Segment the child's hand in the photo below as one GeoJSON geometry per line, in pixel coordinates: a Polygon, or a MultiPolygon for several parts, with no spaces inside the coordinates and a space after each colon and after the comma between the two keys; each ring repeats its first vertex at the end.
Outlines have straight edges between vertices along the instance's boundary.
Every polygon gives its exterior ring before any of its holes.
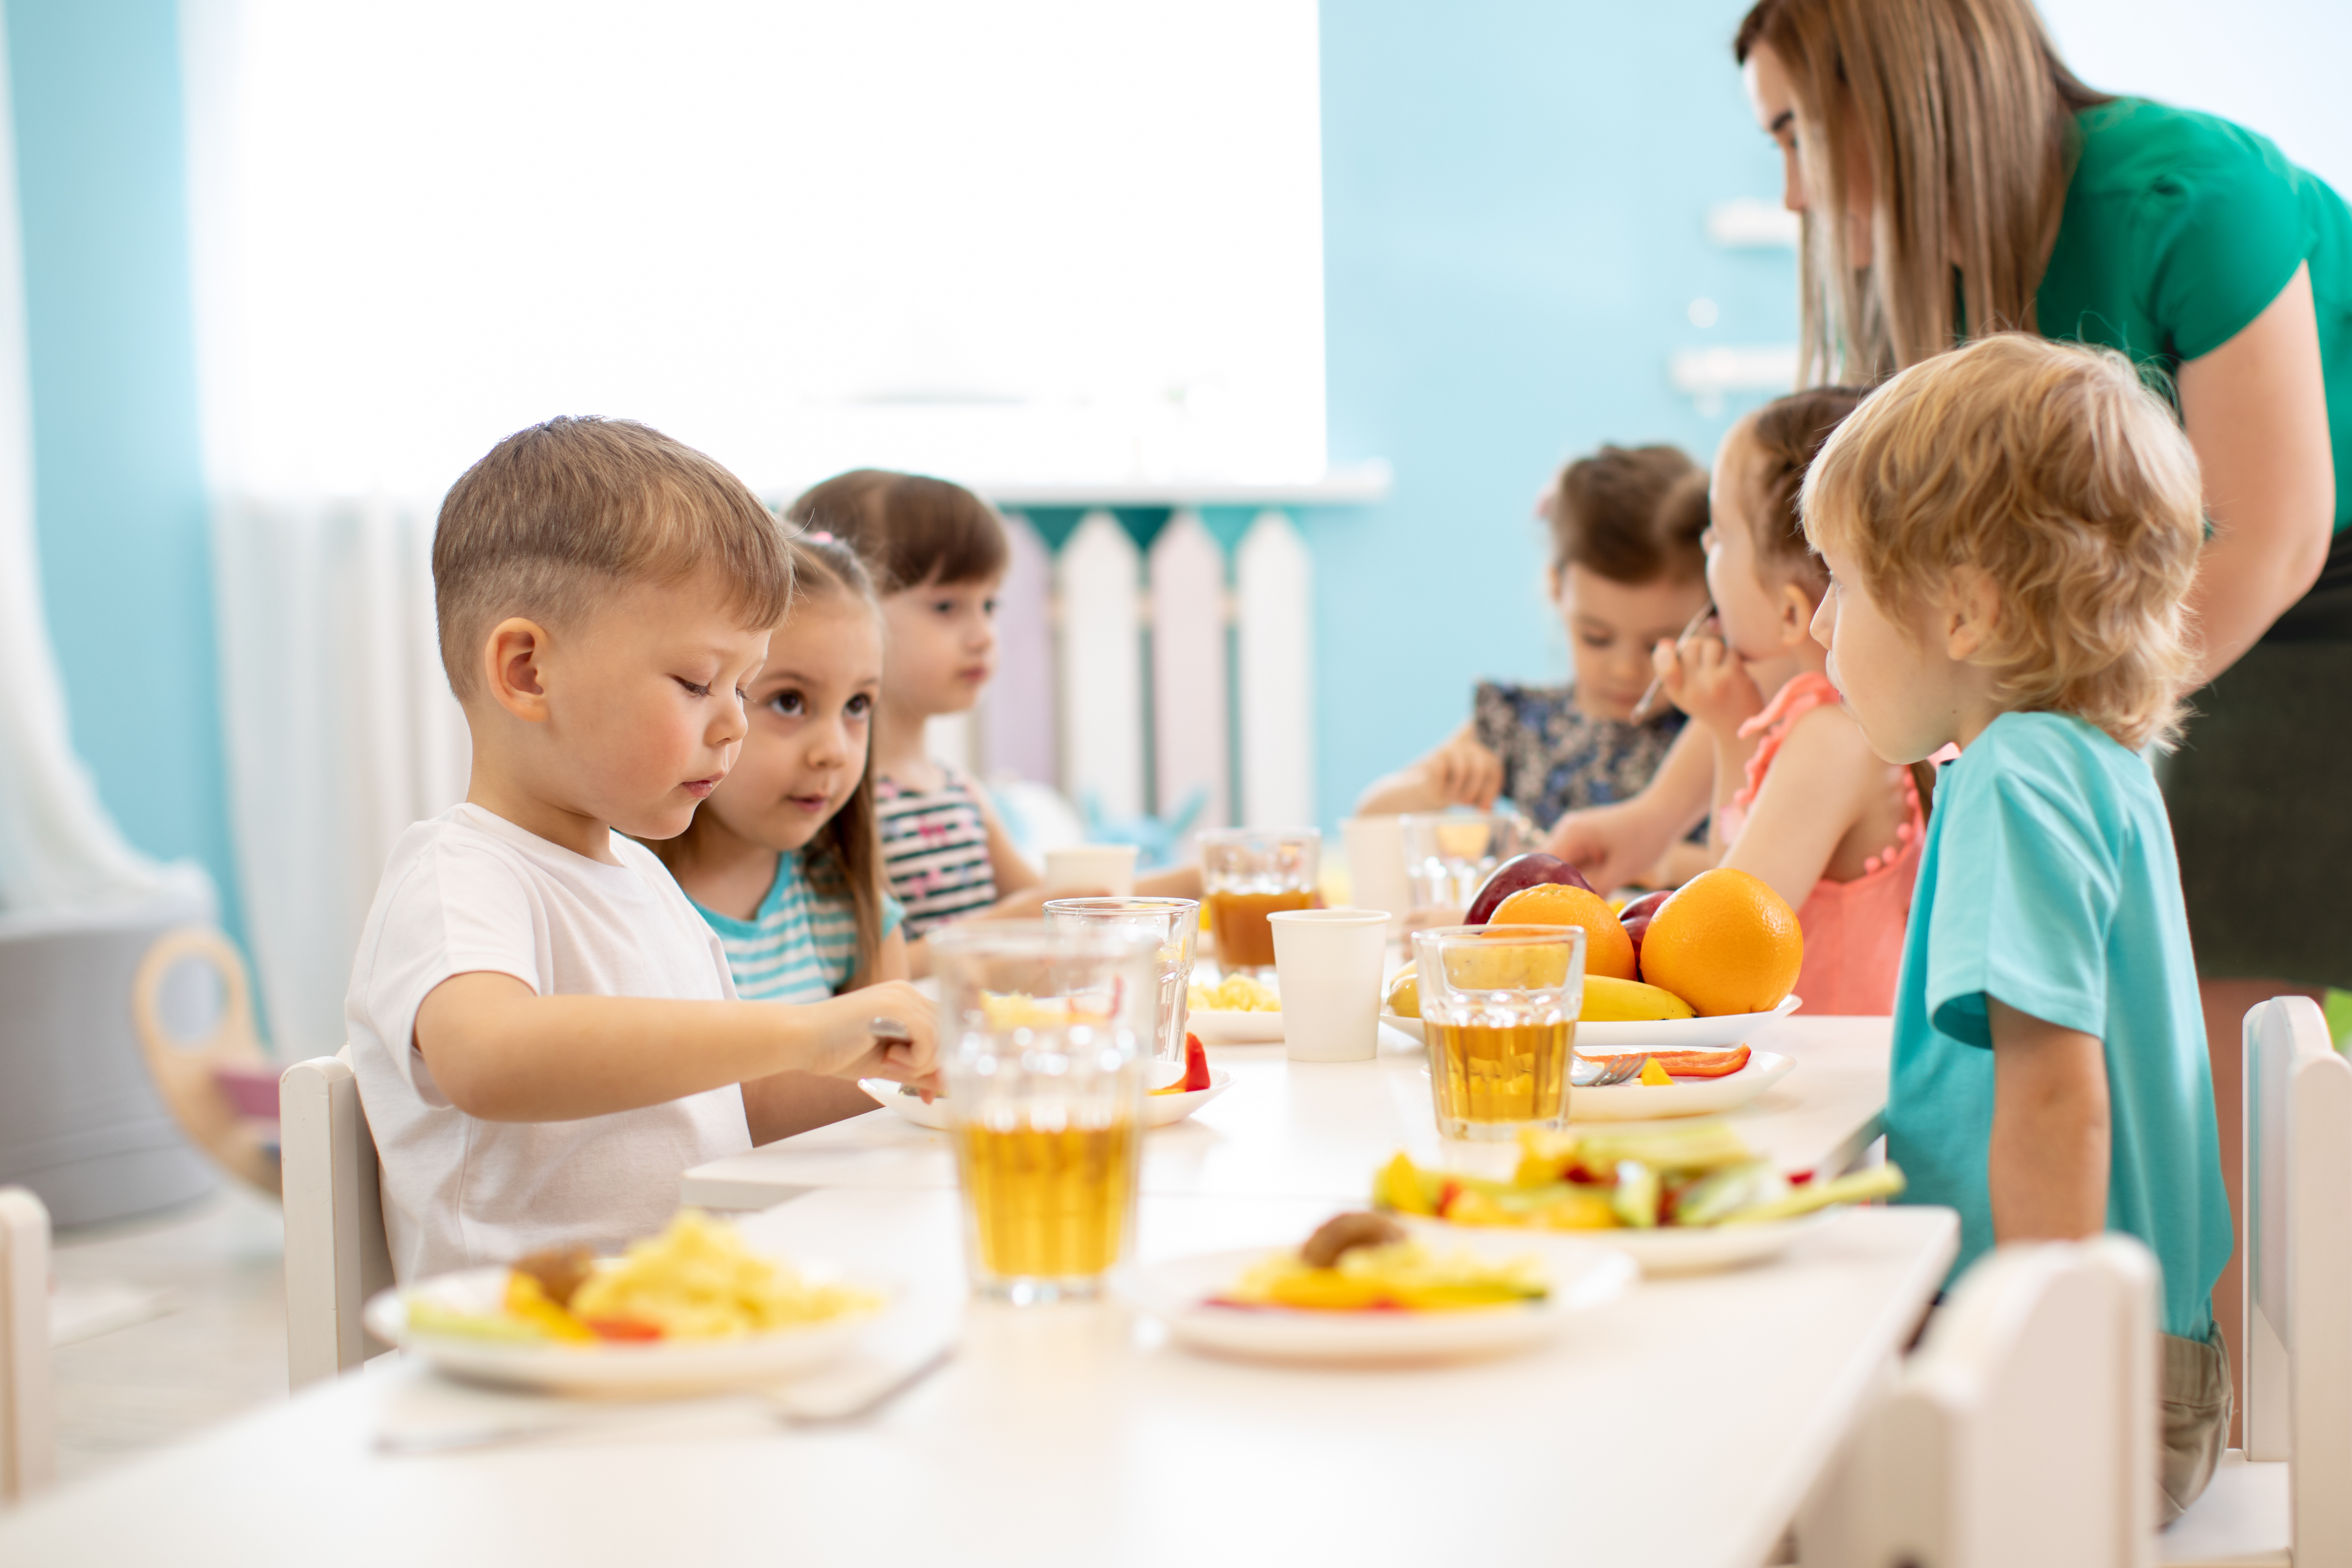
{"type": "Polygon", "coordinates": [[[814,1005],[828,1010],[819,1057],[806,1065],[807,1070],[851,1079],[870,1076],[936,1089],[937,1061],[936,1005],[908,982],[888,980],[814,1005]],[[896,1024],[907,1037],[904,1041],[877,1040],[872,1026],[877,1018],[896,1024]]]}
{"type": "Polygon", "coordinates": [[[1741,724],[1763,710],[1763,697],[1743,662],[1718,636],[1701,631],[1674,643],[1660,643],[1653,649],[1653,663],[1664,695],[1680,710],[1721,737],[1733,738],[1741,724]]]}
{"type": "Polygon", "coordinates": [[[1481,810],[1491,809],[1503,785],[1503,768],[1499,757],[1465,730],[1429,754],[1421,766],[1428,785],[1449,804],[1472,806],[1481,810]]]}
{"type": "Polygon", "coordinates": [[[1658,831],[1643,801],[1637,799],[1564,814],[1553,826],[1546,846],[1547,851],[1575,867],[1597,889],[1612,889],[1636,882],[1653,866],[1663,850],[1666,836],[1658,831]]]}

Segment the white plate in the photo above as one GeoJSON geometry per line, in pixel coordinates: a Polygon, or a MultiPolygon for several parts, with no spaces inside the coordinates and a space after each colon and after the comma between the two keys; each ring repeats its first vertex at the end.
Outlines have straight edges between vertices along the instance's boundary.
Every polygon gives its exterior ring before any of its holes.
{"type": "Polygon", "coordinates": [[[1634,1081],[1607,1087],[1571,1089],[1570,1107],[1570,1121],[1639,1121],[1711,1114],[1731,1110],[1755,1100],[1794,1068],[1792,1058],[1769,1051],[1754,1051],[1739,1071],[1715,1079],[1685,1079],[1665,1086],[1650,1086],[1634,1081]]]}
{"type": "MultiPolygon", "coordinates": [[[[1574,1043],[1578,1050],[1593,1054],[1615,1054],[1640,1048],[1657,1050],[1732,1049],[1764,1026],[1795,1012],[1802,999],[1792,994],[1769,1012],[1688,1019],[1638,1022],[1579,1022],[1574,1043]]],[[[1381,1022],[1426,1043],[1422,1020],[1382,1012],[1381,1022]]]]}
{"type": "MultiPolygon", "coordinates": [[[[904,1297],[903,1291],[874,1284],[886,1297],[885,1308],[811,1325],[730,1340],[680,1342],[568,1344],[491,1340],[408,1331],[406,1298],[418,1295],[457,1310],[487,1314],[500,1310],[509,1269],[496,1266],[453,1272],[380,1293],[366,1304],[363,1321],[377,1338],[423,1358],[439,1371],[467,1380],[564,1394],[653,1398],[775,1384],[832,1362],[877,1325],[904,1297]]],[[[803,1273],[822,1277],[821,1270],[803,1266],[803,1273]]]]}
{"type": "MultiPolygon", "coordinates": [[[[1148,1128],[1165,1126],[1184,1120],[1224,1092],[1234,1081],[1231,1070],[1212,1067],[1210,1088],[1187,1093],[1147,1095],[1145,1102],[1145,1123],[1148,1128]]],[[[903,1086],[886,1079],[859,1080],[860,1087],[883,1105],[915,1124],[934,1131],[946,1131],[949,1125],[944,1097],[926,1104],[919,1095],[903,1092],[903,1086]]]]}
{"type": "Polygon", "coordinates": [[[1255,1359],[1343,1363],[1439,1362],[1496,1355],[1533,1347],[1557,1333],[1570,1314],[1619,1295],[1639,1272],[1629,1254],[1592,1241],[1523,1232],[1473,1232],[1447,1227],[1446,1245],[1500,1260],[1533,1255],[1543,1260],[1550,1294],[1538,1303],[1482,1310],[1423,1313],[1242,1310],[1207,1306],[1205,1301],[1232,1286],[1270,1249],[1261,1247],[1197,1256],[1123,1272],[1115,1281],[1121,1293],[1164,1321],[1176,1342],[1196,1350],[1255,1359]]]}
{"type": "MultiPolygon", "coordinates": [[[[1544,1234],[1572,1234],[1625,1252],[1637,1262],[1644,1275],[1657,1277],[1712,1272],[1756,1264],[1777,1258],[1836,1218],[1844,1208],[1835,1207],[1791,1219],[1751,1225],[1680,1228],[1629,1229],[1544,1234]]],[[[1402,1223],[1433,1247],[1470,1235],[1524,1236],[1529,1233],[1516,1230],[1461,1227],[1433,1219],[1405,1218],[1402,1223]]]]}
{"type": "Polygon", "coordinates": [[[1188,1011],[1187,1026],[1207,1045],[1240,1045],[1278,1043],[1284,1039],[1283,1015],[1278,1011],[1195,1010],[1188,1011]]]}

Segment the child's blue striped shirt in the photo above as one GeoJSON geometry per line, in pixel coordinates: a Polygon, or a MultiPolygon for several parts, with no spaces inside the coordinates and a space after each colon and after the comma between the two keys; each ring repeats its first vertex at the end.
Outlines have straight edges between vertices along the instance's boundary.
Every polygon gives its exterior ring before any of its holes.
{"type": "MultiPolygon", "coordinates": [[[[780,854],[775,880],[751,921],[738,920],[697,905],[697,910],[719,937],[726,953],[738,995],[745,999],[803,1003],[830,999],[847,985],[856,967],[856,934],[854,907],[846,890],[814,888],[807,874],[804,851],[780,854]]],[[[885,894],[881,934],[887,937],[904,920],[901,905],[885,894]]]]}

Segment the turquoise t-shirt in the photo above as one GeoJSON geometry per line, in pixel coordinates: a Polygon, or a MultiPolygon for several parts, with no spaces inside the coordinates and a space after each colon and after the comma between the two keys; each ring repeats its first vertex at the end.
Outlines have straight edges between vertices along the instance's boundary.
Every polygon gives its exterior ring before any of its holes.
{"type": "Polygon", "coordinates": [[[2352,526],[2352,207],[2323,180],[2290,162],[2270,140],[2229,121],[2140,99],[2118,98],[2078,112],[2078,154],[2053,248],[2037,291],[2036,321],[2043,335],[2113,346],[2167,374],[2222,345],[2260,315],[2302,265],[2310,272],[2336,477],[2336,530],[2352,526]]]}
{"type": "Polygon", "coordinates": [[[1995,1096],[1987,998],[2105,1042],[2112,1145],[2105,1226],[2147,1243],[2163,1266],[2162,1329],[2200,1340],[2210,1331],[2210,1292],[2231,1253],[2232,1229],[2219,1160],[2214,1108],[2194,961],[2166,807],[2147,763],[2084,721],[2061,713],[2004,713],[1940,773],[1920,865],[1896,996],[1887,1121],[1888,1155],[1910,1181],[1902,1201],[1954,1207],[1962,1220],[1955,1278],[1994,1243],[1986,1168],[1995,1096]]]}
{"type": "MultiPolygon", "coordinates": [[[[814,886],[807,873],[805,851],[782,853],[774,882],[751,921],[742,921],[695,905],[721,941],[738,994],[746,999],[803,1003],[825,1000],[838,994],[855,974],[857,955],[855,910],[845,891],[814,886]]],[[[901,924],[904,910],[897,900],[884,894],[881,934],[886,937],[901,924]]]]}

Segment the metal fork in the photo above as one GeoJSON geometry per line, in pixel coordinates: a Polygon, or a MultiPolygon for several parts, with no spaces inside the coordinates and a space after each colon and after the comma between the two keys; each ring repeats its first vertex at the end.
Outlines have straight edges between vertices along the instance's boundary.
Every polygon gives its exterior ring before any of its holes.
{"type": "Polygon", "coordinates": [[[1570,1075],[1570,1089],[1591,1089],[1618,1085],[1638,1078],[1647,1060],[1647,1057],[1621,1058],[1605,1065],[1586,1058],[1579,1054],[1570,1075]]]}

